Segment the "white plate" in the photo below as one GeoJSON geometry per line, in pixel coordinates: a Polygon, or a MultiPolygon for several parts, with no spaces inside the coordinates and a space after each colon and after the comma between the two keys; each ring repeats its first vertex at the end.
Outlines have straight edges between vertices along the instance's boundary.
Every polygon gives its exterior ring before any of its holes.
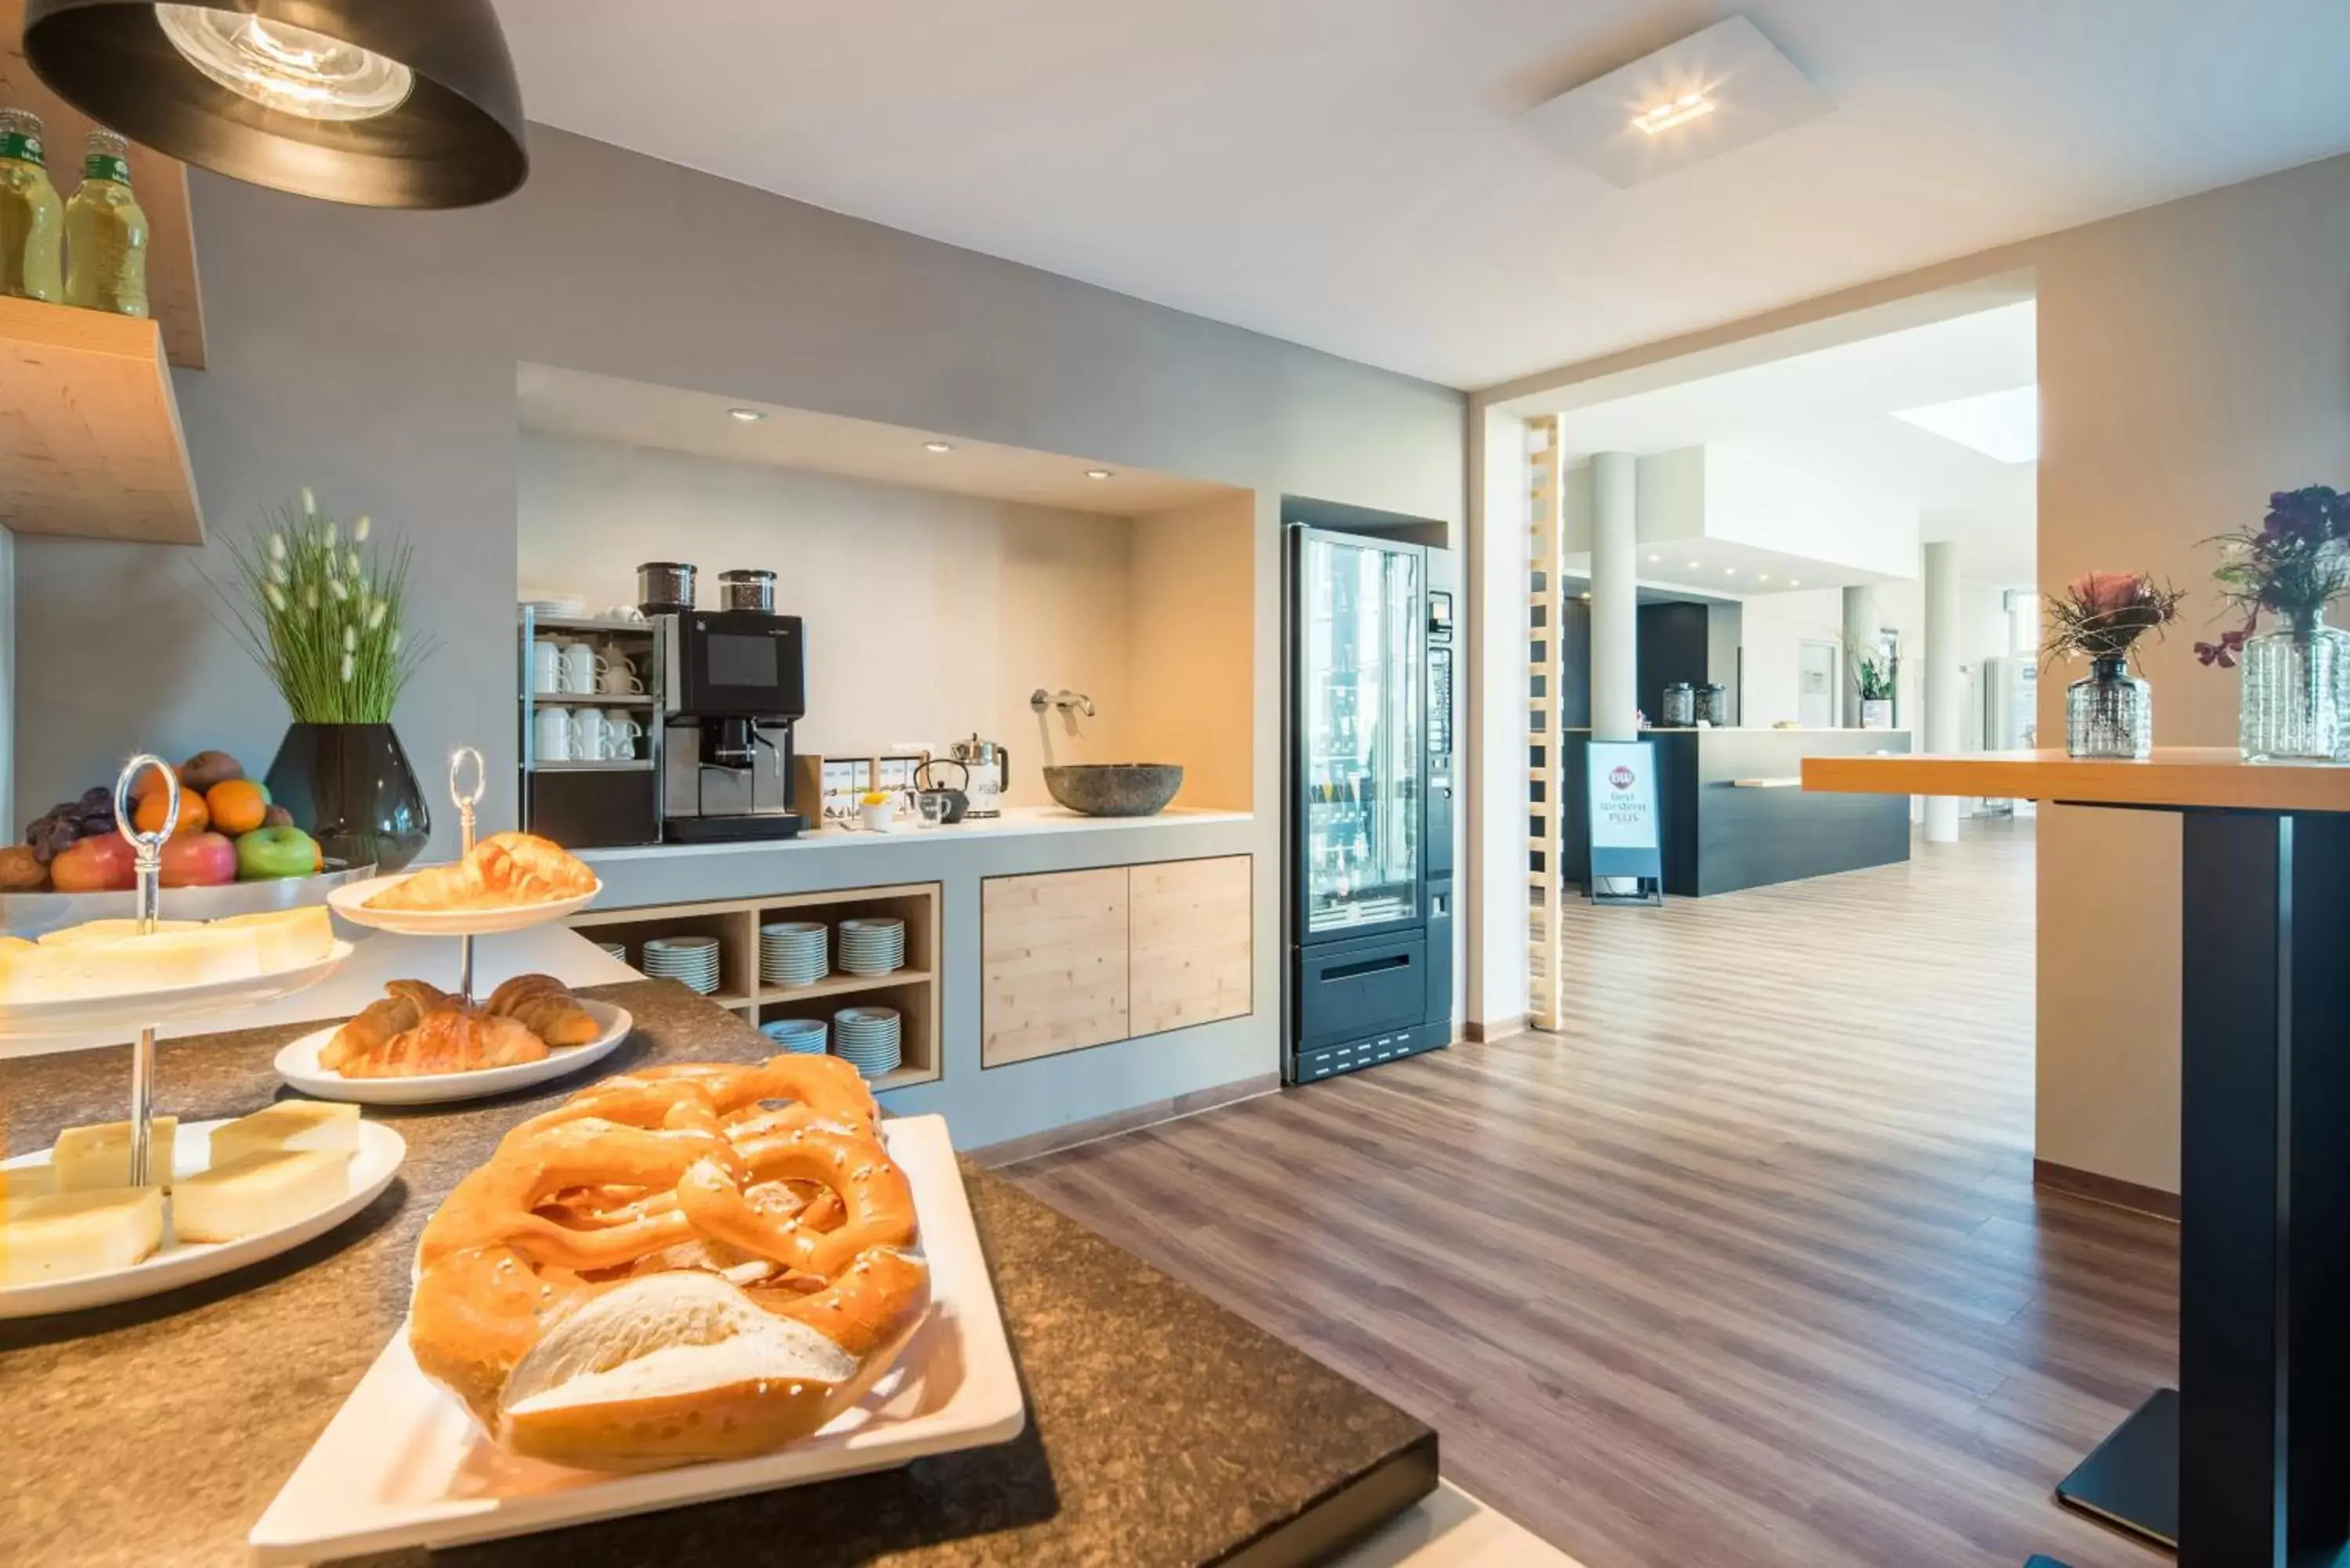
{"type": "Polygon", "coordinates": [[[556,1048],[540,1061],[456,1073],[382,1078],[349,1078],[319,1065],[320,1053],[342,1025],[333,1025],[302,1036],[282,1048],[273,1062],[277,1073],[291,1087],[316,1097],[361,1104],[412,1105],[471,1099],[506,1093],[573,1073],[610,1054],[624,1042],[633,1023],[630,1013],[614,1005],[581,997],[577,1001],[604,1026],[596,1040],[576,1046],[556,1048]]]}
{"type": "Polygon", "coordinates": [[[352,944],[337,940],[326,959],[304,967],[236,979],[128,993],[44,1002],[0,1005],[0,1039],[24,1039],[119,1030],[130,1032],[153,1024],[268,1002],[303,990],[328,974],[353,953],[352,944]]]}
{"type": "Polygon", "coordinates": [[[506,1456],[495,1449],[455,1397],[424,1377],[411,1359],[404,1323],[269,1506],[248,1539],[259,1564],[298,1563],[411,1546],[443,1547],[756,1492],[900,1465],[919,1457],[1008,1441],[1025,1426],[1019,1382],[943,1117],[930,1116],[885,1122],[887,1144],[911,1182],[934,1293],[931,1314],[868,1397],[812,1437],[772,1455],[639,1474],[594,1473],[506,1456]]]}
{"type": "Polygon", "coordinates": [[[601,891],[600,878],[588,893],[563,899],[494,909],[420,911],[373,909],[368,902],[415,873],[411,871],[335,888],[327,901],[338,915],[358,925],[404,935],[432,936],[489,935],[521,929],[564,918],[588,906],[601,891]]]}
{"type": "MultiPolygon", "coordinates": [[[[326,1207],[278,1229],[224,1243],[171,1245],[143,1262],[120,1270],[40,1283],[0,1286],[0,1320],[89,1308],[140,1298],[213,1277],[287,1251],[327,1231],[362,1210],[388,1186],[404,1160],[405,1142],[398,1133],[383,1124],[361,1120],[358,1150],[349,1164],[346,1194],[326,1207]]],[[[209,1164],[211,1133],[223,1120],[180,1124],[174,1137],[174,1179],[196,1175],[209,1164]]],[[[47,1165],[49,1150],[5,1161],[9,1170],[47,1165]]]]}

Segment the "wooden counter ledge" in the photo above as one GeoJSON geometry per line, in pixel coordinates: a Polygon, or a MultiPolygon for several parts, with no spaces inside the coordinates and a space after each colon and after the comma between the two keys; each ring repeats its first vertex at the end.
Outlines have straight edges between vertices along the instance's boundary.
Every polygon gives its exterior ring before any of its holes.
{"type": "Polygon", "coordinates": [[[1801,776],[1808,791],[1850,794],[1894,794],[2035,800],[2077,805],[2274,812],[2350,812],[2350,765],[2318,763],[2252,763],[2227,747],[2157,747],[2147,760],[2073,759],[2061,750],[1807,757],[1801,776]]]}

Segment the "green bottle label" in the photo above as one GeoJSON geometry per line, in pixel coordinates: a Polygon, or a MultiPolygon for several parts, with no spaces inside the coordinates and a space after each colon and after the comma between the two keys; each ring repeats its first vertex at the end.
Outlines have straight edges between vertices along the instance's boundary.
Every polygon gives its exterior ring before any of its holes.
{"type": "Polygon", "coordinates": [[[130,182],[130,168],[125,159],[105,154],[91,154],[85,158],[83,175],[86,180],[109,181],[128,186],[130,182]]]}
{"type": "Polygon", "coordinates": [[[37,135],[20,132],[0,133],[0,159],[17,159],[38,166],[47,167],[41,140],[37,135]]]}

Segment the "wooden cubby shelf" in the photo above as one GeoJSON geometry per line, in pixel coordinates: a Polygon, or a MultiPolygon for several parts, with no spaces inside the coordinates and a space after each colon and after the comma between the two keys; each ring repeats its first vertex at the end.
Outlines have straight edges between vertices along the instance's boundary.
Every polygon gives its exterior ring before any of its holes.
{"type": "Polygon", "coordinates": [[[901,1066],[870,1082],[876,1093],[940,1079],[942,1070],[939,977],[941,888],[935,882],[627,909],[598,909],[574,917],[568,924],[592,940],[621,942],[629,950],[628,961],[640,969],[641,944],[649,938],[704,934],[720,939],[720,988],[708,998],[756,1025],[788,1016],[829,1020],[832,1012],[854,999],[897,1009],[901,1016],[901,1066]],[[844,919],[893,917],[906,923],[906,967],[883,976],[854,975],[837,970],[814,984],[795,988],[764,985],[759,976],[759,928],[782,919],[818,921],[835,928],[844,919]]]}

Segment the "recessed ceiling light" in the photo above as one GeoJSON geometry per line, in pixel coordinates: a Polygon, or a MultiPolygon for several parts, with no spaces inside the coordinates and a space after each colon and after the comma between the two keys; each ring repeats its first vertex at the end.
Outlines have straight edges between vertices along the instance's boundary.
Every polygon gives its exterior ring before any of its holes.
{"type": "Polygon", "coordinates": [[[936,454],[942,454],[953,451],[952,443],[940,439],[923,442],[924,451],[936,454]]]}
{"type": "Polygon", "coordinates": [[[755,422],[763,421],[768,417],[764,410],[744,407],[733,407],[727,410],[731,418],[741,422],[755,422]]]}
{"type": "Polygon", "coordinates": [[[1725,566],[1723,569],[1723,575],[1728,576],[1731,576],[1735,574],[1736,567],[1732,566],[1725,566]]]}
{"type": "Polygon", "coordinates": [[[1652,137],[1682,124],[1713,112],[1715,106],[1702,90],[1693,90],[1667,102],[1660,103],[1632,118],[1631,123],[1633,127],[1652,137]]]}
{"type": "Polygon", "coordinates": [[[1085,476],[1091,480],[1105,481],[1113,478],[1113,471],[1102,468],[1087,469],[1085,476]]]}
{"type": "Polygon", "coordinates": [[[1650,564],[1655,564],[1659,562],[1661,558],[1659,555],[1654,554],[1649,554],[1647,558],[1650,564]]]}
{"type": "Polygon", "coordinates": [[[2017,464],[2035,461],[2039,453],[2039,413],[2036,386],[2028,386],[1893,412],[1892,416],[2006,464],[2017,464]]]}
{"type": "Polygon", "coordinates": [[[1800,587],[1800,580],[1791,578],[1788,585],[1792,587],[1800,587]]]}
{"type": "Polygon", "coordinates": [[[1693,570],[1699,569],[1701,564],[1700,561],[1692,559],[1687,563],[1687,569],[1693,570]]]}
{"type": "Polygon", "coordinates": [[[1768,572],[1758,574],[1758,581],[1767,582],[1770,578],[1770,575],[1768,572]]]}

